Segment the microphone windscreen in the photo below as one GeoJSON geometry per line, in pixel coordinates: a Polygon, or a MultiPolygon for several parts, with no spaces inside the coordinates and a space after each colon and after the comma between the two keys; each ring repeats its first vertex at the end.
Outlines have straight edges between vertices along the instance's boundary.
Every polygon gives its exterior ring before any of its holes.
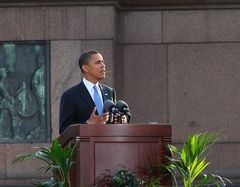
{"type": "Polygon", "coordinates": [[[114,104],[115,103],[110,100],[106,100],[104,103],[104,107],[107,112],[112,112],[112,108],[115,107],[116,109],[116,105],[114,104]]]}
{"type": "Polygon", "coordinates": [[[119,100],[116,104],[117,107],[119,111],[123,111],[124,108],[128,108],[130,107],[126,104],[128,103],[123,102],[125,101],[119,100]]]}

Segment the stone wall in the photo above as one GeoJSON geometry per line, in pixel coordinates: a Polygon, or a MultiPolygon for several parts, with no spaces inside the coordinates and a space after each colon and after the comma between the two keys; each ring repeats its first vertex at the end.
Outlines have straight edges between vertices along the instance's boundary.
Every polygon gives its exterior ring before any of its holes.
{"type": "Polygon", "coordinates": [[[166,122],[173,124],[173,141],[177,144],[182,143],[186,138],[189,133],[205,131],[215,131],[222,130],[222,134],[218,145],[213,148],[209,155],[211,162],[210,168],[212,172],[231,178],[235,182],[240,176],[238,172],[240,164],[239,141],[239,111],[240,98],[238,95],[240,78],[238,71],[240,67],[240,53],[239,37],[240,21],[239,17],[240,13],[240,9],[210,9],[194,10],[190,10],[128,11],[122,11],[120,14],[120,35],[119,39],[121,51],[121,60],[124,64],[124,87],[123,96],[131,107],[136,122],[147,122],[151,121],[166,122]],[[139,99],[135,101],[136,96],[139,99]]]}
{"type": "MultiPolygon", "coordinates": [[[[0,11],[0,41],[36,40],[49,40],[51,44],[51,67],[50,76],[51,84],[49,92],[51,97],[51,116],[52,138],[56,138],[58,134],[58,113],[60,96],[65,89],[79,82],[81,77],[77,62],[80,53],[88,49],[97,49],[103,54],[107,67],[107,77],[104,83],[114,87],[118,92],[118,98],[128,102],[133,115],[132,123],[142,122],[147,123],[154,121],[173,124],[173,141],[177,144],[182,143],[189,133],[200,132],[204,130],[215,131],[222,129],[222,134],[219,144],[215,146],[210,154],[211,162],[211,171],[220,174],[237,181],[240,177],[239,171],[240,163],[239,125],[240,117],[239,112],[240,98],[238,94],[239,87],[240,53],[240,9],[226,6],[224,9],[217,6],[210,9],[206,6],[196,7],[166,8],[160,7],[122,7],[115,3],[100,4],[99,2],[90,5],[78,3],[53,4],[49,1],[43,4],[31,2],[31,6],[27,4],[20,4],[16,2],[5,7],[2,1],[0,11]]],[[[31,178],[43,178],[48,176],[36,175],[35,169],[39,166],[38,162],[27,162],[12,169],[10,162],[16,154],[28,152],[37,146],[42,146],[47,144],[0,144],[0,186],[30,184],[31,178]]]]}

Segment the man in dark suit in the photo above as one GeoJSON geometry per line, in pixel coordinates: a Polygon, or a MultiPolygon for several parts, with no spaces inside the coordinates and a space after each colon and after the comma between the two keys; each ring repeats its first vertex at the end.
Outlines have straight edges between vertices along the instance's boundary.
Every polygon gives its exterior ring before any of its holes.
{"type": "MultiPolygon", "coordinates": [[[[115,90],[105,85],[99,84],[99,81],[105,78],[105,66],[104,61],[102,56],[99,52],[95,51],[87,51],[82,54],[79,59],[79,66],[83,74],[83,80],[78,84],[69,89],[64,92],[61,98],[60,106],[59,123],[60,127],[58,132],[61,133],[69,126],[73,124],[105,124],[109,120],[109,116],[108,112],[104,112],[103,107],[103,102],[107,100],[112,100],[114,103],[116,100],[115,90]]],[[[124,124],[126,120],[123,119],[124,124]]]]}

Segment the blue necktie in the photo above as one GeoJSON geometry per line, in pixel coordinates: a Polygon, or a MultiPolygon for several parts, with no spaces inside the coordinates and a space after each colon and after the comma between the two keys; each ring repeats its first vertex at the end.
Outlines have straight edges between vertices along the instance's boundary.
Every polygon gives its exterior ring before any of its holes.
{"type": "Polygon", "coordinates": [[[97,90],[97,86],[95,85],[93,86],[94,90],[94,102],[96,106],[98,113],[98,115],[102,115],[103,113],[103,105],[99,94],[97,90]]]}

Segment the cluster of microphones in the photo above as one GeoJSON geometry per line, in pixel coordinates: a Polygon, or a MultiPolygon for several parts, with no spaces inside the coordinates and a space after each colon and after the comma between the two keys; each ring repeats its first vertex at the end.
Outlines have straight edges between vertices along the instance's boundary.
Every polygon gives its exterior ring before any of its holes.
{"type": "Polygon", "coordinates": [[[122,115],[125,115],[129,124],[131,116],[130,110],[128,104],[121,100],[115,103],[114,102],[110,100],[106,100],[104,103],[104,107],[107,112],[109,112],[110,116],[110,123],[122,123],[121,119],[122,115]]]}

